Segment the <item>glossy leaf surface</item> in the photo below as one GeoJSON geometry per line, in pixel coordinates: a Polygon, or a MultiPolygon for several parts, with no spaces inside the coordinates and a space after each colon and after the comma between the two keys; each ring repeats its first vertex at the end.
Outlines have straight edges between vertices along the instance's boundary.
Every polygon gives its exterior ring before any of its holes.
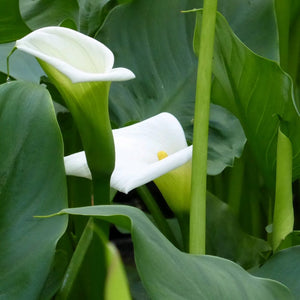
{"type": "Polygon", "coordinates": [[[200,256],[192,255],[181,252],[168,241],[139,209],[133,207],[117,205],[99,206],[68,209],[63,210],[58,214],[64,214],[66,213],[78,215],[93,216],[113,223],[119,226],[131,231],[135,254],[135,259],[140,276],[147,292],[152,299],[164,299],[168,298],[177,299],[186,299],[187,295],[191,299],[275,299],[292,299],[290,292],[286,287],[276,282],[252,276],[237,265],[227,260],[211,256],[200,256]]]}
{"type": "Polygon", "coordinates": [[[264,252],[267,252],[271,250],[270,246],[266,241],[250,235],[244,232],[241,227],[237,218],[228,205],[209,192],[207,195],[207,217],[206,246],[206,250],[208,254],[219,256],[233,261],[248,269],[253,267],[262,263],[264,252]]]}
{"type": "MultiPolygon", "coordinates": [[[[298,178],[300,175],[300,138],[299,133],[300,119],[294,105],[293,100],[292,83],[290,77],[282,71],[278,64],[269,60],[263,58],[255,54],[248,48],[234,35],[223,16],[219,14],[217,18],[214,63],[213,70],[214,78],[212,90],[212,101],[230,110],[233,114],[239,118],[244,130],[251,149],[262,171],[269,186],[273,186],[275,177],[275,165],[277,138],[278,126],[283,122],[282,130],[290,139],[293,145],[293,178],[298,178]]],[[[201,21],[201,12],[199,15],[198,25],[201,21]]],[[[199,33],[199,26],[197,26],[196,37],[199,33]]]]}
{"type": "Polygon", "coordinates": [[[24,22],[21,17],[19,9],[19,0],[1,0],[0,5],[0,43],[5,43],[13,41],[29,33],[31,31],[24,22]]]}
{"type": "Polygon", "coordinates": [[[54,212],[67,206],[66,199],[66,186],[63,161],[63,151],[62,142],[50,96],[45,88],[30,83],[20,82],[10,82],[0,86],[0,202],[0,230],[1,234],[0,253],[0,294],[3,299],[36,299],[40,293],[48,274],[55,250],[56,242],[66,229],[67,218],[43,220],[33,217],[37,215],[54,212]]]}
{"type": "Polygon", "coordinates": [[[254,275],[262,277],[269,278],[279,281],[289,287],[293,294],[296,300],[299,297],[300,293],[299,277],[300,271],[300,246],[296,246],[278,252],[267,261],[262,267],[258,269],[253,272],[254,275]]]}
{"type": "Polygon", "coordinates": [[[57,0],[51,1],[41,0],[37,1],[23,0],[19,0],[20,6],[20,12],[22,17],[24,21],[28,26],[32,30],[47,26],[56,26],[61,24],[65,20],[77,20],[78,14],[78,4],[76,0],[57,0]]]}
{"type": "MultiPolygon", "coordinates": [[[[140,0],[116,8],[111,12],[96,38],[105,44],[115,53],[116,65],[130,67],[137,77],[129,83],[112,84],[110,98],[111,119],[116,128],[130,123],[140,121],[164,111],[174,114],[180,122],[184,129],[188,140],[192,140],[193,121],[195,90],[197,61],[192,49],[192,41],[195,15],[191,14],[184,14],[180,12],[188,7],[196,5],[196,1],[152,1],[151,6],[148,1],[140,0]]],[[[223,109],[212,106],[211,111],[209,157],[209,174],[218,174],[227,166],[232,164],[234,158],[240,155],[245,142],[240,126],[233,116],[223,109]]]]}
{"type": "MultiPolygon", "coordinates": [[[[10,73],[9,75],[14,78],[28,81],[32,82],[39,83],[41,76],[46,75],[38,63],[35,58],[25,53],[20,51],[14,52],[9,61],[9,67],[10,73]]],[[[13,48],[15,43],[11,43],[0,44],[0,71],[6,74],[7,72],[7,58],[13,48]]]]}

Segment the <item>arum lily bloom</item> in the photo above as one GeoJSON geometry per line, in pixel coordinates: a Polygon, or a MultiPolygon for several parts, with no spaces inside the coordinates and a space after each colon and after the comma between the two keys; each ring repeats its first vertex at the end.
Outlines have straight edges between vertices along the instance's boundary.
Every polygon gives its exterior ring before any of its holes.
{"type": "Polygon", "coordinates": [[[101,195],[106,192],[105,199],[110,198],[106,195],[109,190],[109,182],[111,174],[114,168],[114,146],[108,111],[108,97],[111,81],[119,81],[128,80],[134,78],[134,74],[130,70],[123,68],[117,68],[113,69],[114,57],[111,51],[104,45],[96,40],[71,29],[60,27],[46,27],[37,30],[17,41],[15,47],[20,50],[35,56],[50,79],[55,85],[63,97],[77,125],[87,157],[88,164],[90,169],[93,174],[94,188],[94,193],[101,195]],[[106,184],[105,191],[101,190],[103,182],[106,184]]]}
{"type": "MultiPolygon", "coordinates": [[[[133,189],[154,180],[157,185],[160,189],[168,204],[175,213],[183,210],[188,212],[189,208],[190,168],[190,162],[192,155],[192,147],[187,145],[183,129],[177,119],[169,113],[162,113],[146,120],[124,128],[113,130],[113,134],[116,154],[115,168],[111,178],[111,186],[121,192],[127,193],[133,189]]],[[[83,151],[65,157],[65,167],[67,175],[79,176],[91,179],[91,174],[87,164],[85,153],[83,151]]]]}
{"type": "Polygon", "coordinates": [[[54,27],[45,27],[37,30],[29,34],[16,42],[16,48],[34,56],[45,63],[50,65],[70,79],[71,83],[104,81],[108,82],[115,81],[122,81],[134,78],[134,74],[130,70],[123,68],[117,68],[113,69],[114,57],[112,52],[103,44],[92,38],[71,29],[52,26],[54,27]]]}

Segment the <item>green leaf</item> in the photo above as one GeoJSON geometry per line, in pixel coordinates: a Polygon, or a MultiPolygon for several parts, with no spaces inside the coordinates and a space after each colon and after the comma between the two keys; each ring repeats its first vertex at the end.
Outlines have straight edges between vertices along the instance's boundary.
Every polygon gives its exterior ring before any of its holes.
{"type": "Polygon", "coordinates": [[[77,20],[78,16],[78,5],[77,0],[54,0],[50,1],[44,0],[33,1],[29,0],[21,0],[20,3],[20,12],[25,23],[29,26],[31,30],[35,30],[42,27],[51,26],[57,26],[67,19],[73,20],[77,20]]]}
{"type": "Polygon", "coordinates": [[[3,73],[0,71],[0,84],[5,83],[7,80],[7,75],[3,73]]]}
{"type": "Polygon", "coordinates": [[[65,26],[76,29],[77,27],[79,31],[90,36],[94,36],[104,22],[105,18],[112,8],[113,9],[117,4],[129,2],[129,0],[122,1],[104,0],[95,1],[91,0],[56,0],[52,1],[42,0],[37,1],[23,0],[20,3],[20,10],[22,17],[27,25],[33,30],[43,27],[50,26],[65,26]]]}
{"type": "Polygon", "coordinates": [[[260,55],[273,60],[279,61],[278,38],[276,19],[274,9],[274,4],[273,0],[222,0],[218,2],[218,11],[222,13],[228,22],[234,33],[238,36],[241,41],[247,45],[251,50],[260,55]]]}
{"type": "Polygon", "coordinates": [[[236,216],[233,213],[227,204],[223,202],[213,195],[208,192],[207,197],[207,222],[206,245],[206,252],[211,255],[214,255],[229,259],[238,263],[246,269],[248,269],[260,264],[262,261],[264,252],[272,251],[270,245],[265,241],[245,233],[241,228],[236,216]]]}
{"type": "Polygon", "coordinates": [[[240,156],[244,148],[246,142],[246,138],[242,129],[239,121],[227,110],[217,105],[211,104],[210,115],[209,132],[208,155],[208,175],[216,175],[222,172],[226,166],[232,166],[235,158],[240,156]]]}
{"type": "Polygon", "coordinates": [[[131,294],[133,299],[145,300],[149,300],[150,299],[147,295],[145,290],[143,286],[140,278],[135,267],[136,266],[126,265],[125,265],[128,281],[129,281],[131,294]]]}
{"type": "Polygon", "coordinates": [[[106,16],[110,9],[116,5],[116,1],[106,0],[95,1],[93,0],[79,0],[79,12],[80,16],[79,23],[79,31],[85,34],[90,36],[94,36],[101,26],[106,16]]]}
{"type": "MultiPolygon", "coordinates": [[[[45,74],[35,58],[32,56],[20,51],[15,51],[9,60],[9,64],[10,76],[14,78],[28,81],[38,83],[40,82],[40,77],[45,74]]],[[[0,45],[0,71],[7,74],[7,58],[16,43],[12,42],[14,43],[6,43],[0,45]]]]}
{"type": "Polygon", "coordinates": [[[51,268],[46,281],[45,282],[44,286],[40,295],[40,299],[47,300],[45,299],[50,299],[54,296],[61,286],[64,275],[72,256],[74,251],[73,248],[73,241],[71,236],[69,232],[65,232],[65,233],[60,239],[57,244],[56,250],[54,258],[52,262],[51,268]]]}
{"type": "Polygon", "coordinates": [[[295,230],[286,236],[286,238],[282,241],[277,250],[282,250],[286,248],[288,248],[294,246],[300,245],[300,232],[299,230],[295,230]]]}
{"type": "Polygon", "coordinates": [[[48,274],[55,251],[56,242],[66,229],[67,218],[43,220],[33,217],[37,215],[47,214],[66,207],[66,186],[64,170],[62,140],[56,120],[51,98],[45,88],[31,83],[21,82],[8,82],[0,86],[0,188],[0,230],[1,234],[0,253],[0,293],[3,299],[36,299],[40,293],[48,274]]]}
{"type": "MultiPolygon", "coordinates": [[[[252,152],[265,177],[267,184],[273,188],[275,180],[275,168],[277,137],[278,128],[281,120],[285,121],[284,132],[290,139],[293,145],[293,179],[300,177],[300,139],[299,132],[300,120],[293,103],[292,88],[292,84],[291,80],[282,70],[277,63],[271,61],[263,58],[255,54],[244,45],[233,33],[223,16],[219,14],[217,18],[215,48],[213,72],[214,76],[212,91],[212,101],[217,104],[221,105],[231,111],[234,115],[238,117],[242,125],[252,152]]],[[[197,23],[201,22],[201,14],[199,11],[197,23]]],[[[199,34],[199,26],[197,26],[195,35],[199,34]]]]}
{"type": "Polygon", "coordinates": [[[1,0],[0,3],[0,43],[5,43],[13,41],[18,39],[22,37],[30,32],[30,30],[23,21],[20,14],[19,7],[19,0],[1,0]]]}
{"type": "Polygon", "coordinates": [[[292,146],[290,141],[282,132],[279,127],[278,134],[277,149],[276,172],[276,186],[275,199],[273,221],[273,225],[272,242],[273,250],[275,251],[281,242],[287,235],[293,231],[294,223],[293,195],[292,186],[292,146]]]}
{"type": "MultiPolygon", "coordinates": [[[[202,1],[194,0],[167,0],[163,1],[153,0],[150,7],[146,0],[138,0],[126,5],[120,6],[113,10],[107,19],[97,38],[111,48],[115,55],[117,65],[126,66],[135,72],[137,78],[133,82],[112,85],[111,98],[111,108],[113,119],[120,127],[131,121],[138,121],[165,110],[175,114],[191,134],[190,122],[193,117],[194,96],[197,61],[192,52],[192,40],[195,15],[191,14],[181,14],[182,10],[201,6],[202,1]]],[[[219,8],[226,16],[242,40],[251,46],[260,53],[270,58],[278,57],[278,53],[273,55],[266,55],[270,52],[278,52],[277,45],[276,26],[272,0],[260,1],[234,0],[221,0],[218,4],[219,8]]]]}
{"type": "Polygon", "coordinates": [[[124,267],[119,253],[114,244],[110,243],[106,244],[107,253],[107,257],[108,269],[106,282],[105,287],[105,300],[118,300],[120,299],[125,300],[130,300],[131,298],[128,284],[124,267]]]}
{"type": "MultiPolygon", "coordinates": [[[[174,114],[183,126],[188,140],[192,140],[194,106],[197,60],[192,50],[192,41],[194,22],[194,14],[181,14],[181,10],[193,5],[196,5],[197,1],[152,1],[150,7],[148,2],[144,0],[138,0],[126,5],[116,7],[108,16],[97,38],[106,44],[115,53],[116,65],[128,67],[135,73],[136,79],[129,82],[112,83],[110,94],[110,104],[111,120],[117,128],[133,122],[140,121],[164,111],[174,114]]],[[[238,157],[241,153],[246,139],[236,119],[223,109],[212,105],[211,110],[209,157],[209,174],[218,174],[227,166],[232,165],[234,157],[238,157]]]]}
{"type": "Polygon", "coordinates": [[[203,256],[192,255],[181,252],[168,241],[139,209],[133,207],[117,205],[86,207],[62,210],[59,214],[70,214],[92,216],[111,222],[126,229],[131,231],[135,254],[136,265],[145,288],[151,299],[196,299],[269,299],[292,299],[291,295],[288,289],[277,282],[252,276],[237,265],[227,260],[212,256],[203,256]]]}
{"type": "Polygon", "coordinates": [[[252,272],[254,275],[279,281],[286,285],[291,291],[295,298],[298,299],[300,294],[299,275],[300,277],[300,246],[296,246],[278,252],[274,255],[260,268],[252,272]]]}

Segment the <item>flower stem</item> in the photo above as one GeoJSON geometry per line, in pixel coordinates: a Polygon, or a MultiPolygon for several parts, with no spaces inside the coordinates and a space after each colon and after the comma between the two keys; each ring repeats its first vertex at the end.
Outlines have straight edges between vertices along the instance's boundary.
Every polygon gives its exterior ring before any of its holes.
{"type": "Polygon", "coordinates": [[[276,174],[276,189],[274,210],[273,225],[272,243],[274,252],[277,249],[283,239],[293,230],[294,220],[293,204],[292,185],[292,145],[289,139],[283,134],[279,128],[278,132],[277,151],[276,174]]]}
{"type": "Polygon", "coordinates": [[[288,70],[289,48],[289,39],[290,17],[290,1],[282,0],[275,0],[275,8],[278,27],[279,39],[280,62],[281,67],[286,71],[288,70]]]}
{"type": "Polygon", "coordinates": [[[244,172],[245,162],[243,156],[242,158],[236,159],[235,164],[230,173],[230,176],[228,186],[228,204],[231,208],[237,217],[238,215],[239,217],[243,185],[244,181],[244,172]]]}
{"type": "MultiPolygon", "coordinates": [[[[61,287],[56,296],[57,299],[70,299],[75,287],[76,283],[76,279],[80,276],[80,271],[84,265],[89,266],[89,263],[94,262],[95,264],[95,257],[88,259],[87,254],[90,247],[96,247],[95,239],[98,239],[99,234],[97,234],[100,230],[97,226],[95,222],[100,220],[95,220],[91,217],[88,221],[77,246],[70,262],[64,276],[61,287]]],[[[104,264],[102,264],[102,274],[105,274],[107,270],[107,266],[104,264]]],[[[100,286],[99,291],[103,290],[103,285],[104,279],[99,281],[100,286]]],[[[101,233],[101,241],[106,240],[106,236],[101,233]]]]}
{"type": "Polygon", "coordinates": [[[208,133],[209,123],[209,113],[210,99],[211,83],[212,63],[215,29],[217,5],[217,0],[204,0],[203,16],[200,41],[198,69],[196,93],[194,120],[193,146],[192,167],[191,198],[190,223],[190,253],[199,254],[205,254],[206,208],[206,188],[207,166],[208,133]]]}
{"type": "Polygon", "coordinates": [[[137,188],[136,190],[151,214],[160,231],[177,247],[178,247],[178,242],[175,237],[170,227],[160,209],[158,205],[150,192],[146,186],[145,185],[137,188]]]}
{"type": "Polygon", "coordinates": [[[92,184],[93,182],[93,205],[105,205],[110,204],[110,177],[108,176],[98,177],[97,178],[93,177],[92,184]]]}

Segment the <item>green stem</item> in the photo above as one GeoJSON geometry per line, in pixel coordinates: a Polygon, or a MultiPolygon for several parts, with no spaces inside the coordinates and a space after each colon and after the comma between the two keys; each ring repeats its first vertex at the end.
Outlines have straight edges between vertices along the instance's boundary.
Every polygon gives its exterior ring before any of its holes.
{"type": "Polygon", "coordinates": [[[93,205],[106,205],[110,204],[110,176],[95,177],[95,175],[92,180],[93,186],[93,205]]]}
{"type": "Polygon", "coordinates": [[[299,72],[299,68],[300,48],[300,17],[298,17],[294,23],[291,29],[290,35],[290,39],[289,41],[291,46],[289,50],[289,67],[288,71],[292,78],[294,83],[294,87],[296,87],[297,77],[299,72]]]}
{"type": "MultiPolygon", "coordinates": [[[[92,246],[93,242],[94,233],[96,226],[93,218],[89,218],[89,220],[84,230],[77,246],[67,269],[63,279],[61,287],[56,296],[56,299],[69,299],[72,294],[74,288],[77,283],[77,279],[79,275],[85,261],[87,255],[88,249],[92,246]]],[[[107,272],[106,271],[106,267],[107,266],[103,265],[103,273],[107,272]]],[[[102,284],[105,280],[99,280],[102,284]]],[[[104,237],[105,239],[105,234],[104,237]]],[[[102,289],[103,291],[103,286],[102,289]]]]}
{"type": "Polygon", "coordinates": [[[7,67],[7,81],[9,81],[10,77],[10,71],[9,60],[11,56],[15,51],[16,50],[18,49],[14,47],[11,51],[7,57],[6,61],[7,67]]]}
{"type": "Polygon", "coordinates": [[[251,198],[250,205],[251,225],[251,235],[255,236],[256,237],[260,237],[261,235],[261,225],[262,227],[261,218],[261,208],[259,202],[259,196],[257,192],[257,190],[254,190],[251,198]]]}
{"type": "Polygon", "coordinates": [[[290,1],[284,0],[275,0],[275,7],[279,37],[280,64],[281,66],[285,71],[288,71],[289,48],[289,38],[290,16],[290,1]]]}
{"type": "Polygon", "coordinates": [[[178,243],[170,227],[160,209],[158,205],[150,192],[146,186],[145,185],[137,188],[136,190],[138,194],[141,198],[151,214],[160,231],[177,247],[178,247],[178,243]]]}
{"type": "Polygon", "coordinates": [[[278,132],[277,151],[276,174],[276,189],[274,210],[272,242],[273,250],[274,251],[277,249],[283,239],[293,230],[294,220],[293,204],[292,185],[292,145],[289,139],[283,134],[279,128],[278,132]]]}
{"type": "Polygon", "coordinates": [[[182,237],[183,247],[183,251],[188,252],[189,248],[189,218],[190,218],[188,213],[182,213],[176,215],[180,228],[182,237]]]}
{"type": "Polygon", "coordinates": [[[237,216],[239,216],[240,210],[241,199],[243,187],[244,177],[244,159],[243,157],[235,161],[237,162],[235,164],[230,173],[229,183],[228,188],[228,204],[236,215],[237,216]]]}
{"type": "Polygon", "coordinates": [[[208,138],[209,118],[210,95],[211,87],[212,61],[213,54],[217,4],[217,0],[204,0],[203,16],[200,41],[198,69],[195,105],[193,143],[192,170],[191,193],[190,228],[190,253],[199,254],[205,254],[206,208],[206,191],[207,161],[208,138]]]}

